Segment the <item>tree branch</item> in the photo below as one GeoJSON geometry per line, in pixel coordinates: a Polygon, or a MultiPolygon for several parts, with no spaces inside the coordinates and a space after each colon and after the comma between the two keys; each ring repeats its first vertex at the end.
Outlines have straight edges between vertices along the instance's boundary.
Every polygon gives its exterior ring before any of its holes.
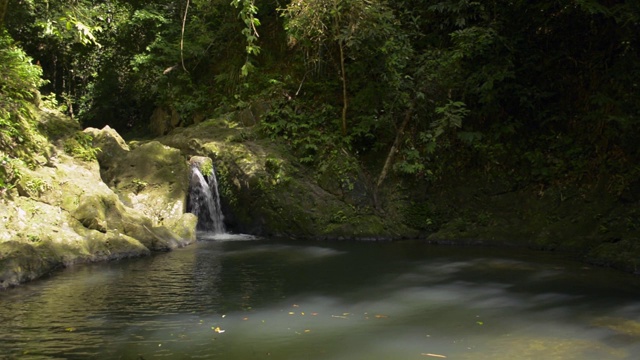
{"type": "Polygon", "coordinates": [[[180,47],[181,64],[185,72],[189,73],[189,72],[186,68],[184,62],[183,48],[184,42],[184,35],[185,27],[187,16],[190,0],[187,0],[183,19],[181,32],[180,47]]]}

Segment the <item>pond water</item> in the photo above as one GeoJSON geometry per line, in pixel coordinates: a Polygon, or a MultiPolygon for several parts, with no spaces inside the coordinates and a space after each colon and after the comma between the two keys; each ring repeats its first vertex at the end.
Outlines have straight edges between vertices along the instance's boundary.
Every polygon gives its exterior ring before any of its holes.
{"type": "Polygon", "coordinates": [[[0,293],[0,359],[20,359],[382,359],[640,359],[640,278],[567,260],[548,254],[518,250],[432,246],[417,242],[373,243],[311,242],[254,239],[238,236],[203,239],[190,247],[146,258],[72,267],[41,280],[0,293]]]}

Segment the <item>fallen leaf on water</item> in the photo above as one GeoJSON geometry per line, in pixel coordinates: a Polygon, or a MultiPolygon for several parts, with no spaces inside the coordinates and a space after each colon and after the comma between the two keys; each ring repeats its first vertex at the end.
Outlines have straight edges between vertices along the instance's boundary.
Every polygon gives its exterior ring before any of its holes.
{"type": "Polygon", "coordinates": [[[447,356],[438,354],[428,353],[423,353],[420,355],[425,356],[440,358],[447,358],[447,356]]]}
{"type": "Polygon", "coordinates": [[[334,318],[338,318],[347,319],[347,318],[346,316],[336,315],[330,315],[334,318]]]}
{"type": "Polygon", "coordinates": [[[248,320],[248,317],[245,317],[241,320],[246,321],[248,320]]]}
{"type": "Polygon", "coordinates": [[[388,315],[378,314],[377,315],[376,313],[375,318],[388,318],[388,315]]]}
{"type": "Polygon", "coordinates": [[[70,332],[76,331],[76,328],[74,327],[69,327],[64,330],[70,332]]]}
{"type": "Polygon", "coordinates": [[[319,314],[316,312],[311,313],[312,316],[316,316],[319,314]]]}
{"type": "Polygon", "coordinates": [[[219,327],[212,327],[213,330],[217,333],[223,333],[226,331],[224,330],[219,327]]]}
{"type": "Polygon", "coordinates": [[[295,315],[295,312],[290,312],[287,314],[291,315],[295,315]]]}
{"type": "Polygon", "coordinates": [[[301,315],[304,316],[306,314],[303,312],[301,312],[301,315]]]}
{"type": "Polygon", "coordinates": [[[309,329],[305,329],[304,332],[307,333],[311,332],[311,330],[309,329]]]}
{"type": "Polygon", "coordinates": [[[291,306],[298,308],[299,306],[300,305],[294,304],[291,306]]]}

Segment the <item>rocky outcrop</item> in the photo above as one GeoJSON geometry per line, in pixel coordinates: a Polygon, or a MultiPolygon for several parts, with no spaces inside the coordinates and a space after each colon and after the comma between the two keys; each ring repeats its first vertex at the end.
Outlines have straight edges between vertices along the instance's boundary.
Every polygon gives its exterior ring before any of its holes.
{"type": "Polygon", "coordinates": [[[317,176],[301,166],[293,156],[259,135],[252,126],[243,126],[232,116],[212,119],[190,127],[177,129],[156,140],[166,145],[178,149],[187,156],[196,155],[212,158],[217,172],[226,226],[232,231],[257,235],[330,239],[391,239],[414,236],[416,232],[396,221],[392,217],[376,214],[372,206],[372,197],[367,193],[365,179],[357,174],[325,174],[326,181],[319,182],[317,176]],[[354,186],[341,186],[347,183],[354,186]]]}
{"type": "Polygon", "coordinates": [[[189,183],[188,175],[189,171],[187,161],[179,150],[163,145],[155,140],[141,144],[136,144],[131,150],[118,133],[107,127],[101,130],[89,128],[84,131],[93,137],[95,146],[103,149],[98,155],[102,180],[117,194],[122,203],[138,211],[152,219],[153,223],[166,227],[180,236],[188,238],[194,235],[190,225],[185,228],[184,224],[192,224],[191,214],[185,213],[187,195],[189,183]]]}
{"type": "Polygon", "coordinates": [[[623,205],[601,188],[566,189],[525,187],[514,189],[508,180],[501,181],[478,174],[456,174],[455,181],[446,180],[424,184],[404,184],[397,179],[379,192],[374,202],[366,171],[344,150],[337,158],[350,164],[331,164],[312,173],[309,167],[302,166],[293,155],[260,135],[253,126],[244,126],[232,115],[205,121],[187,128],[178,128],[154,141],[127,143],[109,127],[84,130],[100,150],[95,161],[82,161],[67,155],[61,149],[64,139],[60,137],[35,169],[22,166],[20,181],[0,202],[0,289],[39,277],[53,269],[80,262],[108,260],[144,255],[185,245],[195,240],[196,216],[185,213],[189,181],[189,159],[209,169],[210,162],[215,166],[227,229],[235,232],[278,237],[300,237],[320,239],[392,239],[420,237],[433,243],[507,245],[567,251],[581,254],[587,261],[640,273],[637,257],[638,201],[633,199],[623,205]]]}
{"type": "Polygon", "coordinates": [[[21,176],[18,185],[1,200],[0,211],[0,289],[37,278],[57,268],[79,263],[148,255],[152,251],[165,251],[195,242],[195,227],[197,220],[193,215],[184,213],[187,181],[187,163],[178,151],[156,143],[143,144],[131,150],[115,131],[106,128],[102,130],[90,129],[85,132],[92,134],[101,148],[100,162],[80,160],[67,155],[60,149],[48,160],[47,165],[33,169],[24,166],[19,169],[21,176]]]}

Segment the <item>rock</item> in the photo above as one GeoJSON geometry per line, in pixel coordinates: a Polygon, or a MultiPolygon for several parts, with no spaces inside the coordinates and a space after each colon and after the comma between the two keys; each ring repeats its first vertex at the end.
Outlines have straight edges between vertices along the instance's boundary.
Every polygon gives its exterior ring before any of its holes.
{"type": "Polygon", "coordinates": [[[103,150],[98,157],[101,177],[108,186],[115,191],[123,203],[152,219],[152,226],[165,226],[182,234],[191,242],[195,240],[195,225],[192,232],[186,231],[194,221],[190,216],[185,214],[188,189],[189,173],[188,163],[179,150],[163,145],[156,141],[143,143],[130,150],[119,135],[111,129],[106,126],[103,130],[92,129],[87,131],[93,136],[97,146],[105,143],[107,151],[103,150]]]}
{"type": "MultiPolygon", "coordinates": [[[[191,162],[201,164],[212,160],[216,170],[226,226],[230,231],[258,235],[318,238],[384,238],[393,239],[408,235],[410,230],[389,217],[383,218],[375,214],[366,204],[371,197],[363,181],[357,183],[352,189],[340,188],[333,193],[318,185],[316,179],[301,166],[292,155],[272,145],[268,139],[260,139],[253,128],[239,124],[225,116],[218,119],[211,119],[197,125],[175,130],[157,140],[166,145],[179,149],[187,156],[198,155],[191,162]]],[[[361,172],[356,168],[348,181],[361,180],[361,172]]],[[[336,173],[326,174],[339,184],[336,173]]]]}
{"type": "Polygon", "coordinates": [[[181,122],[180,116],[174,108],[168,109],[164,107],[157,107],[151,116],[149,124],[149,130],[154,134],[159,136],[164,135],[168,133],[173,129],[179,126],[181,122]]]}
{"type": "Polygon", "coordinates": [[[100,198],[94,195],[95,196],[85,196],[80,199],[80,205],[73,211],[72,216],[82,224],[85,228],[98,231],[105,234],[108,230],[108,226],[106,220],[105,207],[100,198]]]}
{"type": "MultiPolygon", "coordinates": [[[[171,165],[179,166],[179,176],[187,177],[187,163],[177,150],[168,148],[158,143],[144,144],[135,150],[129,150],[116,133],[107,128],[102,130],[89,130],[111,155],[101,159],[114,165],[110,170],[121,168],[130,170],[139,166],[149,176],[149,182],[158,193],[148,193],[146,199],[139,195],[144,192],[139,190],[133,195],[117,194],[102,181],[99,163],[82,161],[60,152],[55,161],[48,165],[31,169],[25,166],[20,168],[21,177],[17,192],[11,200],[4,199],[0,209],[0,289],[37,278],[57,268],[77,263],[108,260],[147,255],[152,251],[166,251],[195,241],[196,218],[192,215],[183,213],[186,190],[179,190],[187,186],[186,181],[171,177],[171,165]],[[135,208],[124,205],[123,197],[146,206],[135,208]],[[167,188],[160,185],[165,178],[170,182],[167,188]],[[120,160],[125,167],[115,166],[120,160]]],[[[107,176],[112,174],[108,171],[103,171],[107,176]]],[[[116,184],[117,176],[111,176],[116,184]]]]}
{"type": "Polygon", "coordinates": [[[256,124],[257,120],[252,111],[251,108],[247,108],[242,110],[237,111],[234,115],[234,121],[241,123],[244,126],[252,126],[256,124]]]}
{"type": "Polygon", "coordinates": [[[38,251],[33,245],[16,241],[10,241],[6,242],[0,242],[0,290],[12,286],[28,281],[33,280],[53,270],[61,264],[53,259],[47,258],[43,253],[38,251]]]}
{"type": "Polygon", "coordinates": [[[84,132],[92,136],[94,146],[100,148],[101,150],[97,155],[98,160],[103,167],[105,166],[112,167],[114,160],[119,158],[126,154],[130,149],[122,137],[113,129],[106,125],[103,129],[89,128],[85,129],[84,132]]]}
{"type": "Polygon", "coordinates": [[[213,162],[211,158],[203,156],[192,156],[189,160],[189,165],[197,167],[203,175],[207,176],[211,174],[208,173],[213,169],[213,162]]]}

